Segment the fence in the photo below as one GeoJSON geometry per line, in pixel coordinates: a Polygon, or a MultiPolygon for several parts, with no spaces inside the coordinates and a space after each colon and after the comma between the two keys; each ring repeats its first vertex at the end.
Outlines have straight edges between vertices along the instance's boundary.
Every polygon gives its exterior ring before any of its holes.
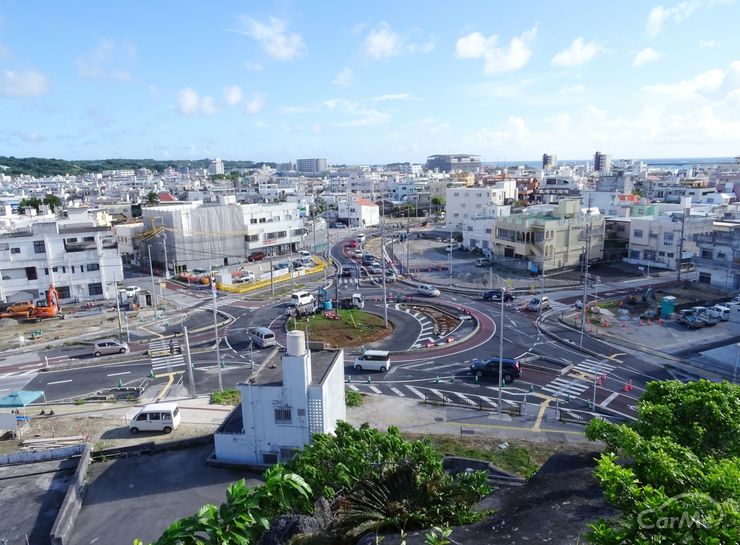
{"type": "MultiPolygon", "coordinates": [[[[249,292],[275,284],[288,281],[295,277],[293,272],[287,275],[282,275],[279,277],[270,278],[247,284],[233,285],[228,285],[217,283],[216,288],[220,290],[231,293],[237,293],[241,294],[249,292]]],[[[313,258],[318,261],[318,265],[304,270],[304,276],[314,274],[322,271],[327,268],[326,262],[319,258],[313,258]]]]}
{"type": "MultiPolygon", "coordinates": [[[[454,406],[466,408],[474,408],[480,411],[497,411],[498,407],[485,402],[479,398],[476,400],[470,399],[466,401],[454,399],[442,394],[436,394],[431,392],[425,395],[424,404],[448,406],[454,406]]],[[[501,412],[513,416],[521,416],[523,413],[523,403],[509,400],[502,400],[501,412]]]]}

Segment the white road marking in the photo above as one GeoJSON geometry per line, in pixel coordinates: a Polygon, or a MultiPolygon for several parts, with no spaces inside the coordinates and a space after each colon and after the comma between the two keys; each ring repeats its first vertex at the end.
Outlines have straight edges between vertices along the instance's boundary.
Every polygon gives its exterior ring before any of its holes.
{"type": "Polygon", "coordinates": [[[382,391],[376,387],[372,385],[369,385],[368,388],[372,391],[377,394],[382,394],[382,391]]]}
{"type": "Polygon", "coordinates": [[[360,391],[358,387],[353,384],[347,384],[346,387],[353,391],[358,392],[360,391]]]}
{"type": "Polygon", "coordinates": [[[73,380],[71,379],[67,379],[69,380],[64,380],[60,381],[50,382],[46,383],[47,387],[49,385],[54,385],[59,384],[72,382],[73,380]]]}
{"type": "Polygon", "coordinates": [[[406,388],[422,400],[426,398],[426,396],[418,390],[412,386],[408,385],[405,385],[406,388]]]}
{"type": "Polygon", "coordinates": [[[391,387],[390,390],[395,394],[400,397],[405,397],[405,396],[401,391],[394,387],[391,387]]]}
{"type": "Polygon", "coordinates": [[[109,374],[105,376],[111,377],[116,376],[130,374],[131,372],[129,371],[124,372],[115,373],[109,374]]]}
{"type": "Polygon", "coordinates": [[[619,396],[620,392],[613,392],[613,393],[609,395],[606,399],[599,404],[599,405],[603,407],[607,407],[609,403],[619,396]]]}

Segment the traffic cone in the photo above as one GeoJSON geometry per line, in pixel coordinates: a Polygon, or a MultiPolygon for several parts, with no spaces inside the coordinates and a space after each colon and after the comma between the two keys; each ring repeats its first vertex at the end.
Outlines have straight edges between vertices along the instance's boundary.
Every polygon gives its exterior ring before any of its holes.
{"type": "Polygon", "coordinates": [[[474,380],[475,384],[479,384],[479,377],[476,375],[475,374],[474,380]]]}
{"type": "Polygon", "coordinates": [[[602,373],[601,377],[600,377],[603,384],[606,380],[606,374],[604,373],[602,373]]]}
{"type": "Polygon", "coordinates": [[[630,386],[629,382],[627,382],[624,384],[623,391],[625,392],[629,392],[630,390],[630,386]]]}
{"type": "Polygon", "coordinates": [[[632,391],[634,387],[632,383],[632,382],[631,378],[628,382],[628,391],[632,391]]]}
{"type": "Polygon", "coordinates": [[[350,375],[348,378],[347,376],[347,383],[350,384],[351,384],[352,380],[350,375]]]}
{"type": "Polygon", "coordinates": [[[372,380],[371,377],[368,377],[367,382],[367,384],[372,384],[372,380]]]}
{"type": "Polygon", "coordinates": [[[451,376],[449,381],[450,383],[454,383],[455,379],[454,380],[454,376],[451,376]]]}
{"type": "Polygon", "coordinates": [[[149,375],[148,373],[148,378],[156,378],[153,370],[150,370],[149,375]]]}
{"type": "Polygon", "coordinates": [[[439,377],[437,376],[435,379],[435,383],[439,383],[440,381],[439,377]]]}

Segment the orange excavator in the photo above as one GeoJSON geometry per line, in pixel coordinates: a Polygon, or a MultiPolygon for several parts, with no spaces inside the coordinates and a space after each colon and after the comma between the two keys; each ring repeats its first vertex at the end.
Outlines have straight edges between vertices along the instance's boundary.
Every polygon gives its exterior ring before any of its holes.
{"type": "Polygon", "coordinates": [[[37,301],[35,308],[31,310],[29,319],[37,322],[44,319],[57,318],[55,317],[63,318],[63,314],[59,305],[59,295],[54,285],[52,284],[46,294],[46,300],[41,300],[37,301]]]}

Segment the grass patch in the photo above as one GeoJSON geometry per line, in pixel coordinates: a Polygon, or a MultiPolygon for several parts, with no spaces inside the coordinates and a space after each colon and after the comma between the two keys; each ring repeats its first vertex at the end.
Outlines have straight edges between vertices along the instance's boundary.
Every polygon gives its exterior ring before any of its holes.
{"type": "Polygon", "coordinates": [[[233,389],[228,390],[224,390],[223,392],[215,392],[211,393],[210,404],[228,405],[237,405],[240,401],[240,391],[233,389]]]}
{"type": "Polygon", "coordinates": [[[550,456],[558,452],[592,452],[599,449],[594,443],[573,443],[535,442],[519,440],[477,437],[471,436],[461,437],[438,435],[427,435],[403,434],[409,440],[427,438],[440,453],[469,458],[488,461],[503,470],[522,477],[527,478],[534,474],[550,456]],[[508,447],[504,449],[498,448],[501,443],[508,443],[508,447]]]}
{"type": "Polygon", "coordinates": [[[310,340],[321,340],[331,346],[340,347],[358,346],[373,341],[381,339],[392,331],[383,327],[383,320],[378,316],[356,309],[341,309],[336,312],[340,319],[333,319],[328,317],[323,313],[316,314],[307,318],[293,319],[288,319],[288,330],[294,330],[307,331],[310,340]]]}
{"type": "Polygon", "coordinates": [[[358,407],[362,405],[364,400],[364,396],[357,392],[350,390],[345,390],[345,402],[347,407],[358,407]]]}

